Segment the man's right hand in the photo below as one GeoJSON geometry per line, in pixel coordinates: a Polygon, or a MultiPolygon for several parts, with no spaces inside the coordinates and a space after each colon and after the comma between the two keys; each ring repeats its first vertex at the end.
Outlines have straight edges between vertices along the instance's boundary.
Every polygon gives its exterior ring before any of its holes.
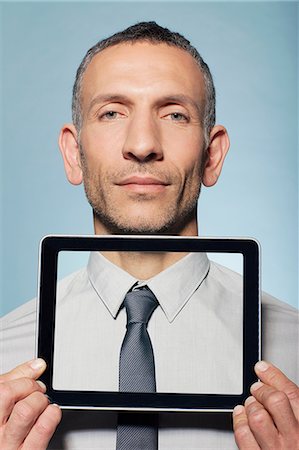
{"type": "Polygon", "coordinates": [[[46,388],[40,381],[36,381],[46,368],[46,364],[41,358],[22,364],[6,374],[0,376],[0,446],[1,450],[45,450],[55,430],[61,419],[61,410],[57,405],[49,404],[49,400],[45,394],[46,388]]]}

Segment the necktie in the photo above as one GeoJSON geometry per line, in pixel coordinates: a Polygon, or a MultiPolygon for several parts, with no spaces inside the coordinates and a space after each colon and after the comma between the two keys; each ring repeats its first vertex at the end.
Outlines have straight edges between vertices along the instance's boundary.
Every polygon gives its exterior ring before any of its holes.
{"type": "MultiPolygon", "coordinates": [[[[137,289],[127,293],[124,302],[127,315],[127,330],[122,345],[120,354],[119,375],[119,390],[125,392],[156,392],[154,358],[153,351],[149,335],[147,329],[148,322],[152,314],[158,303],[153,293],[147,288],[145,289],[137,289]]],[[[156,450],[158,447],[158,440],[157,419],[156,415],[148,415],[140,413],[135,413],[129,414],[121,413],[118,418],[117,439],[116,450],[156,450]]]]}

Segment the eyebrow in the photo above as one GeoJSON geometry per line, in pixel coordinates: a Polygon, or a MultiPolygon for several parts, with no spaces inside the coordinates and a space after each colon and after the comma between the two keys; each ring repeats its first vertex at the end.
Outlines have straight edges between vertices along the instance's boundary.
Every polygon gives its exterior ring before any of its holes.
{"type": "MultiPolygon", "coordinates": [[[[160,105],[177,104],[188,105],[192,107],[202,116],[203,110],[202,105],[197,102],[190,97],[184,94],[176,94],[174,95],[167,95],[159,98],[157,103],[160,105]]],[[[88,115],[92,109],[95,105],[108,102],[111,103],[133,103],[128,96],[121,94],[117,94],[99,94],[93,98],[89,106],[88,111],[88,115]]]]}
{"type": "Polygon", "coordinates": [[[159,101],[159,103],[164,104],[177,104],[188,105],[192,107],[197,110],[199,114],[202,114],[202,105],[197,102],[190,97],[184,94],[178,94],[174,95],[169,95],[162,97],[159,101]]]}
{"type": "Polygon", "coordinates": [[[94,106],[98,104],[109,102],[110,103],[126,103],[131,102],[129,98],[127,96],[119,94],[98,94],[97,96],[93,98],[90,104],[88,110],[88,114],[94,106]]]}

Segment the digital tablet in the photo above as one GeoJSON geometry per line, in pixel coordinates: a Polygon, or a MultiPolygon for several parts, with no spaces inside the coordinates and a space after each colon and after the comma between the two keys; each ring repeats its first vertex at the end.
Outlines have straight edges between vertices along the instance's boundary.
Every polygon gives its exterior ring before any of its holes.
{"type": "Polygon", "coordinates": [[[247,238],[215,238],[143,236],[46,236],[40,243],[37,355],[46,361],[48,367],[40,379],[46,384],[48,397],[63,408],[80,409],[198,412],[203,411],[230,411],[248,397],[251,384],[256,381],[254,365],[260,358],[260,326],[259,245],[256,240],[247,238]],[[126,317],[123,301],[125,293],[137,284],[148,286],[156,296],[159,303],[147,326],[154,352],[157,388],[155,393],[141,392],[120,392],[118,386],[118,369],[120,348],[126,331],[126,317]],[[149,274],[149,260],[162,270],[142,280],[119,267],[132,258],[138,263],[138,273],[143,273],[143,266],[149,274]]]}

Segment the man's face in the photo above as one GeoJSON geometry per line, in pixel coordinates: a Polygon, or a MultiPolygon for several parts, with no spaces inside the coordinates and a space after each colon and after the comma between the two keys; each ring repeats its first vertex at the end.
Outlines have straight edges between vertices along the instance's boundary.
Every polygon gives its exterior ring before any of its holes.
{"type": "Polygon", "coordinates": [[[204,135],[202,125],[205,98],[203,77],[197,64],[187,52],[164,44],[155,45],[143,42],[132,44],[121,44],[102,51],[93,58],[84,75],[82,89],[82,126],[80,135],[81,165],[86,194],[95,214],[96,233],[141,233],[196,234],[196,210],[204,166],[204,135]]]}

